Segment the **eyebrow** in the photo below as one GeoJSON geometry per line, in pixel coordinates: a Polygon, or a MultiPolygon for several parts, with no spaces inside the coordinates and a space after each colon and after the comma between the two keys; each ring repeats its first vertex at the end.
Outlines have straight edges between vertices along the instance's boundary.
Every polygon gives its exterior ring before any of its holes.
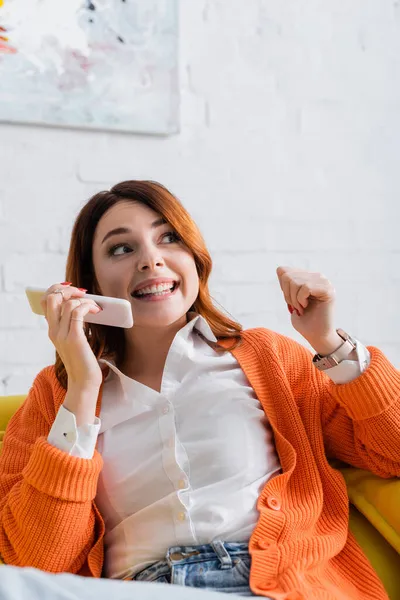
{"type": "MultiPolygon", "coordinates": [[[[101,243],[102,244],[110,237],[114,235],[123,234],[127,234],[132,232],[133,231],[129,228],[125,227],[118,227],[108,232],[103,239],[101,243]]],[[[168,222],[162,217],[156,220],[151,224],[151,228],[154,229],[159,227],[162,225],[166,224],[168,222]]]]}

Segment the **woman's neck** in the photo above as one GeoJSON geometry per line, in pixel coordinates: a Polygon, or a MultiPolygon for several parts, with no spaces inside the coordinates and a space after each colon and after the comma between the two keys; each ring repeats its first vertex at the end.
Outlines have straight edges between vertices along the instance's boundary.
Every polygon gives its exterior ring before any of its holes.
{"type": "Polygon", "coordinates": [[[187,322],[186,314],[180,321],[173,323],[170,327],[158,328],[133,327],[126,339],[124,360],[118,368],[127,376],[137,380],[148,379],[161,382],[165,364],[168,353],[176,334],[187,322]]]}

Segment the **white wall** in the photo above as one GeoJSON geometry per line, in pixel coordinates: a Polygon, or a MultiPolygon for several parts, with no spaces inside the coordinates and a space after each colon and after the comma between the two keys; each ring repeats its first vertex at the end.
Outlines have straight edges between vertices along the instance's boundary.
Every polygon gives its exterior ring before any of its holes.
{"type": "Polygon", "coordinates": [[[180,16],[181,104],[181,133],[175,137],[165,138],[18,126],[0,125],[0,393],[26,393],[36,373],[55,358],[43,318],[31,314],[24,292],[25,285],[47,285],[64,279],[64,268],[72,222],[79,209],[91,194],[127,178],[151,178],[161,181],[177,194],[198,222],[215,260],[212,286],[214,297],[247,327],[264,326],[300,339],[291,327],[289,315],[274,272],[280,263],[321,271],[332,280],[338,293],[337,323],[365,343],[379,346],[396,365],[400,360],[400,330],[398,309],[400,290],[400,237],[398,233],[400,178],[400,10],[399,1],[374,0],[181,0],[180,16]]]}

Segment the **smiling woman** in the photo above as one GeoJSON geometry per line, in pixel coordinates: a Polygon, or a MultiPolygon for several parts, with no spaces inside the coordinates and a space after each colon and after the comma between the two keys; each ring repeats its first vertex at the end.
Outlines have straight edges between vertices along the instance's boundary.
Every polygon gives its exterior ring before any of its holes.
{"type": "MultiPolygon", "coordinates": [[[[187,320],[187,313],[193,311],[207,319],[217,337],[239,339],[241,326],[215,307],[209,294],[208,281],[213,264],[200,231],[180,201],[161,184],[150,181],[126,181],[112,187],[110,191],[101,192],[92,197],[82,209],[77,217],[72,233],[65,278],[91,293],[127,299],[132,305],[134,328],[126,330],[91,325],[90,344],[97,358],[106,357],[111,359],[127,374],[160,380],[160,371],[171,341],[187,320]],[[138,293],[141,288],[160,284],[166,281],[172,283],[170,291],[153,290],[148,294],[138,293]],[[159,331],[163,331],[163,341],[160,345],[159,331]],[[158,309],[153,309],[155,301],[158,309]]],[[[57,356],[56,373],[61,384],[66,387],[66,373],[61,359],[57,356]]]]}

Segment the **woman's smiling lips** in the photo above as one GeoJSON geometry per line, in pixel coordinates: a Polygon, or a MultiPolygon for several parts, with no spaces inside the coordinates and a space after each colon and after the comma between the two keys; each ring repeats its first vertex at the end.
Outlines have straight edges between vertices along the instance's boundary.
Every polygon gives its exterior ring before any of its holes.
{"type": "Polygon", "coordinates": [[[169,298],[175,294],[179,286],[179,282],[172,279],[160,278],[146,280],[137,286],[131,296],[136,300],[148,302],[157,302],[169,298]]]}

